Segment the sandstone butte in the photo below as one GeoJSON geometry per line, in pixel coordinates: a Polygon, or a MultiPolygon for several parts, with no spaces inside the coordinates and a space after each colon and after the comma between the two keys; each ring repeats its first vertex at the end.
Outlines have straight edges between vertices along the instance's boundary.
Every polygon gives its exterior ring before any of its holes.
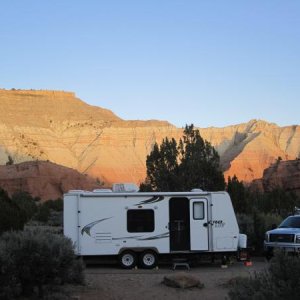
{"type": "Polygon", "coordinates": [[[24,192],[28,192],[31,196],[40,198],[42,201],[51,199],[54,200],[62,197],[62,195],[70,190],[80,189],[87,190],[91,190],[101,188],[100,184],[95,180],[84,175],[75,170],[49,162],[43,161],[30,161],[17,164],[0,166],[0,186],[11,196],[15,193],[22,191],[24,192]]]}
{"type": "Polygon", "coordinates": [[[278,160],[270,166],[264,170],[262,178],[254,180],[251,184],[251,188],[255,190],[259,190],[269,192],[276,188],[280,188],[298,194],[300,197],[300,158],[295,160],[283,161],[278,160]]]}
{"type": "MultiPolygon", "coordinates": [[[[19,90],[8,90],[0,89],[0,164],[4,166],[8,159],[8,155],[12,157],[15,163],[38,160],[51,162],[74,169],[93,178],[109,184],[116,182],[134,182],[138,184],[144,180],[146,171],[145,161],[155,142],[160,143],[164,137],[172,137],[179,139],[182,134],[182,129],[174,126],[166,121],[141,121],[137,120],[131,121],[122,120],[109,110],[89,105],[77,98],[74,93],[59,91],[19,90]]],[[[221,164],[225,177],[236,175],[239,179],[245,182],[250,182],[263,176],[263,171],[272,164],[280,157],[284,160],[296,159],[300,152],[300,129],[299,125],[280,127],[273,123],[269,123],[261,120],[252,120],[246,123],[219,128],[214,127],[206,128],[199,128],[202,137],[210,142],[219,152],[221,159],[221,164]]],[[[185,120],[182,120],[184,126],[185,120]]]]}

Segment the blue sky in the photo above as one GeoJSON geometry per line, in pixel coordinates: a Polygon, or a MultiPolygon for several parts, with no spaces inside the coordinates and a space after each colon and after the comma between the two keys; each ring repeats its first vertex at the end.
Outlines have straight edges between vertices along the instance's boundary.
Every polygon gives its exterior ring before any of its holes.
{"type": "Polygon", "coordinates": [[[50,0],[1,0],[0,5],[0,88],[41,89],[50,89],[74,91],[78,97],[90,104],[110,109],[123,119],[156,119],[167,120],[179,127],[192,123],[200,127],[223,126],[245,122],[253,118],[262,119],[282,125],[300,124],[300,0],[253,0],[249,1],[173,0],[50,0]]]}

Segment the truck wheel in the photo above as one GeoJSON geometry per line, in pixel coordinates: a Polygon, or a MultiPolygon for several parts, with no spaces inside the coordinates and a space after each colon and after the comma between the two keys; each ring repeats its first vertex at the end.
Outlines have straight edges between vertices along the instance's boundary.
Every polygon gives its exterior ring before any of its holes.
{"type": "Polygon", "coordinates": [[[134,268],[137,264],[137,257],[135,253],[132,251],[128,250],[123,252],[119,255],[119,262],[121,267],[125,269],[130,269],[134,268]]]}
{"type": "Polygon", "coordinates": [[[147,269],[151,269],[157,266],[157,262],[158,260],[157,255],[154,251],[150,250],[147,250],[140,254],[140,263],[141,267],[147,269]]]}

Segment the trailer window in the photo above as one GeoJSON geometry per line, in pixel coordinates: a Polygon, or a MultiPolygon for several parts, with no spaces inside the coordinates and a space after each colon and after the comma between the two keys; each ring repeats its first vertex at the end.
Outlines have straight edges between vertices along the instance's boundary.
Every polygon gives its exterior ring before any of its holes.
{"type": "Polygon", "coordinates": [[[203,220],[204,218],[204,202],[194,202],[193,205],[193,218],[197,220],[203,220]]]}
{"type": "Polygon", "coordinates": [[[133,209],[127,211],[127,231],[130,232],[153,232],[154,230],[154,211],[150,209],[138,210],[140,209],[133,209]]]}

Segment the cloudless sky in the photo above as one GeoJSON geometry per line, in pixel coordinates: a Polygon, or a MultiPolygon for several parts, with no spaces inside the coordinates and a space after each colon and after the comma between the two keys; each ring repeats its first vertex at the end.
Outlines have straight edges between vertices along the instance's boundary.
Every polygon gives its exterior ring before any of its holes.
{"type": "Polygon", "coordinates": [[[78,97],[90,104],[110,109],[123,119],[155,119],[166,120],[180,127],[192,123],[199,127],[222,126],[244,122],[254,118],[262,119],[282,125],[300,124],[300,0],[253,0],[249,1],[233,0],[93,0],[0,0],[0,87],[8,89],[48,89],[74,91],[78,97]]]}

